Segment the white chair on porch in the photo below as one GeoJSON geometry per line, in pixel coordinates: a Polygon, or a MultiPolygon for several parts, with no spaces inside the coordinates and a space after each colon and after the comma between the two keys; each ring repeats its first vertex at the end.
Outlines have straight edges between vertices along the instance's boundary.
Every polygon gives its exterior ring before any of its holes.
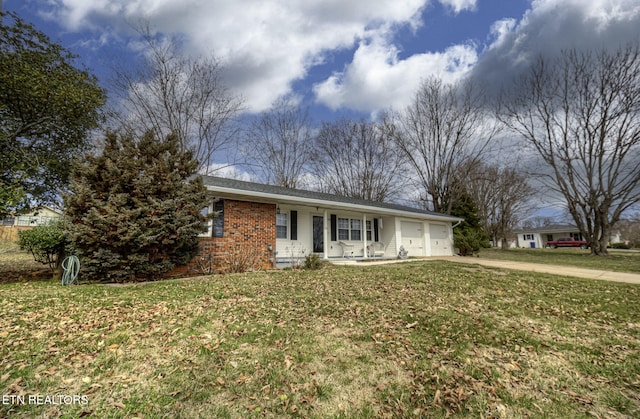
{"type": "Polygon", "coordinates": [[[339,240],[338,244],[342,247],[343,253],[343,254],[342,258],[353,257],[355,246],[354,244],[347,243],[340,241],[339,240]]]}
{"type": "Polygon", "coordinates": [[[367,246],[367,253],[368,257],[380,257],[384,256],[385,252],[385,248],[384,243],[380,242],[373,242],[368,245],[367,246]]]}

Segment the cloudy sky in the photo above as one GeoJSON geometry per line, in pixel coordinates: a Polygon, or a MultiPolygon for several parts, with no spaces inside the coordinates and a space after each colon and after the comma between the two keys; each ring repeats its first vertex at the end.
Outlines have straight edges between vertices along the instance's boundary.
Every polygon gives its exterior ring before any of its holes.
{"type": "Polygon", "coordinates": [[[472,73],[493,88],[523,69],[531,57],[573,46],[612,47],[640,36],[640,1],[635,0],[90,0],[3,0],[3,9],[15,11],[80,56],[80,61],[105,82],[111,60],[128,60],[139,52],[133,27],[143,20],[162,33],[180,35],[188,54],[214,54],[225,65],[225,80],[234,91],[244,97],[246,109],[255,112],[266,110],[279,96],[293,95],[310,107],[318,119],[329,119],[338,114],[369,115],[390,107],[401,108],[407,104],[422,79],[434,74],[450,82],[472,73]]]}

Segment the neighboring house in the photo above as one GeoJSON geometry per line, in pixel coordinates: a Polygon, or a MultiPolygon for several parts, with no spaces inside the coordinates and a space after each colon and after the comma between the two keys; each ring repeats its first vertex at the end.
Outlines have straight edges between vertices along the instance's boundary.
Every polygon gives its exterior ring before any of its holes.
{"type": "Polygon", "coordinates": [[[539,248],[546,247],[546,243],[560,238],[569,237],[579,240],[584,240],[577,227],[573,225],[551,225],[549,226],[520,230],[515,232],[517,236],[517,247],[522,248],[539,248]]]}
{"type": "Polygon", "coordinates": [[[41,206],[32,212],[27,214],[20,215],[15,218],[15,226],[28,226],[33,227],[42,225],[46,225],[62,217],[62,212],[54,209],[47,206],[41,206]]]}
{"type": "Polygon", "coordinates": [[[42,206],[29,213],[11,217],[8,217],[0,220],[0,225],[11,227],[33,227],[42,225],[46,225],[62,216],[62,212],[47,206],[42,206]]]}
{"type": "Polygon", "coordinates": [[[46,225],[52,221],[62,217],[62,213],[52,208],[45,206],[41,206],[30,213],[6,218],[0,220],[0,225],[5,228],[0,228],[0,241],[16,242],[18,239],[18,232],[22,230],[27,230],[40,225],[46,225]]]}
{"type": "Polygon", "coordinates": [[[262,260],[265,267],[275,267],[276,263],[292,261],[313,253],[318,254],[322,259],[339,258],[352,258],[397,257],[401,246],[408,251],[408,257],[453,255],[453,240],[452,227],[463,220],[459,218],[394,204],[376,202],[316,192],[274,186],[216,177],[203,176],[203,181],[212,198],[208,211],[219,215],[210,222],[208,232],[200,237],[200,259],[209,255],[213,260],[238,251],[254,254],[262,260]]]}
{"type": "Polygon", "coordinates": [[[624,239],[622,231],[620,229],[616,229],[612,231],[611,232],[609,238],[609,245],[611,245],[619,243],[623,243],[628,244],[628,240],[624,239]]]}

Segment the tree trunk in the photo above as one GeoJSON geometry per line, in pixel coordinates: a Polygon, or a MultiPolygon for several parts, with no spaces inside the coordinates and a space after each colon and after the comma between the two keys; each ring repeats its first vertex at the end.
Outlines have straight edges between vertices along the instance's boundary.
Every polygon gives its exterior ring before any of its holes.
{"type": "Polygon", "coordinates": [[[607,243],[608,241],[606,236],[603,234],[599,239],[594,237],[590,242],[591,250],[591,255],[598,256],[608,256],[607,243]]]}

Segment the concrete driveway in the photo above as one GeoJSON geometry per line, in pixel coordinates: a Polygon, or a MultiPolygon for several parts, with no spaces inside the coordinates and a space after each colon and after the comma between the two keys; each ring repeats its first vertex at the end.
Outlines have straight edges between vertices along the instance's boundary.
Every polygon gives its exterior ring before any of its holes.
{"type": "Polygon", "coordinates": [[[640,274],[595,270],[569,266],[539,264],[511,261],[495,260],[471,257],[450,256],[452,257],[436,257],[428,259],[444,260],[457,263],[474,264],[499,268],[533,272],[547,273],[551,274],[610,281],[636,284],[640,284],[640,274]]]}

